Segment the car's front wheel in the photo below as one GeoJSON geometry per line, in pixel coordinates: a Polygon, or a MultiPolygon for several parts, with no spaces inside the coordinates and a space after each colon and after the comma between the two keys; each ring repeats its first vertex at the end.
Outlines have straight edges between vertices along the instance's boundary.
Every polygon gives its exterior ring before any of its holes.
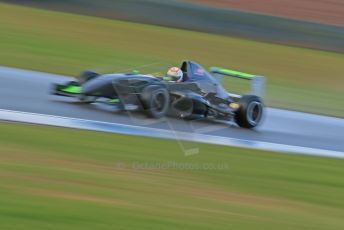
{"type": "Polygon", "coordinates": [[[144,88],[141,94],[141,98],[144,110],[149,117],[158,118],[165,116],[169,108],[170,101],[170,97],[168,92],[167,89],[161,86],[157,85],[152,85],[145,88],[144,88]]]}
{"type": "Polygon", "coordinates": [[[237,124],[241,127],[248,128],[253,128],[257,126],[261,123],[263,116],[264,107],[261,98],[257,96],[253,95],[245,95],[239,99],[239,108],[235,115],[235,119],[237,124]]]}
{"type": "Polygon", "coordinates": [[[86,82],[99,76],[100,75],[96,72],[88,70],[84,71],[80,74],[78,81],[79,84],[81,85],[86,82]]]}

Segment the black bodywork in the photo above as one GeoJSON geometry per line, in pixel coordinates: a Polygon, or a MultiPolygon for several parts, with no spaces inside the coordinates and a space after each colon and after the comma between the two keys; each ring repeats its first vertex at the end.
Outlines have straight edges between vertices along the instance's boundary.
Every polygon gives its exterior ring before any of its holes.
{"type": "Polygon", "coordinates": [[[200,65],[191,61],[184,61],[180,67],[184,74],[182,82],[165,81],[164,77],[159,77],[135,73],[119,74],[108,74],[100,75],[90,72],[84,76],[77,82],[70,82],[66,84],[54,86],[54,94],[69,96],[73,95],[77,95],[81,101],[90,103],[94,102],[99,98],[107,98],[110,102],[118,105],[125,110],[139,110],[146,111],[149,116],[158,118],[168,114],[184,118],[188,118],[199,117],[234,121],[243,127],[252,128],[259,124],[263,110],[262,102],[260,98],[252,95],[241,97],[237,97],[231,96],[213,76],[200,65]],[[69,87],[71,85],[76,87],[80,86],[80,91],[71,93],[64,91],[65,87],[69,87]],[[247,123],[247,116],[247,112],[251,113],[253,122],[247,123]],[[253,105],[250,111],[246,111],[251,101],[259,105],[253,105]],[[246,121],[240,122],[243,118],[246,121]]]}

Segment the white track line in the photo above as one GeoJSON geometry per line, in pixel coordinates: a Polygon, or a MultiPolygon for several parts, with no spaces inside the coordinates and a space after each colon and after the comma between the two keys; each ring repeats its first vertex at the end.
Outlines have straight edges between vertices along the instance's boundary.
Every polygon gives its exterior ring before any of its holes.
{"type": "Polygon", "coordinates": [[[82,119],[73,118],[41,114],[0,109],[0,120],[7,121],[28,123],[53,126],[72,128],[121,134],[152,137],[167,139],[171,139],[185,141],[192,141],[196,142],[221,145],[263,150],[295,154],[299,154],[344,159],[344,152],[335,151],[323,149],[297,146],[258,141],[224,137],[208,135],[196,133],[191,133],[153,128],[105,122],[82,119]]]}

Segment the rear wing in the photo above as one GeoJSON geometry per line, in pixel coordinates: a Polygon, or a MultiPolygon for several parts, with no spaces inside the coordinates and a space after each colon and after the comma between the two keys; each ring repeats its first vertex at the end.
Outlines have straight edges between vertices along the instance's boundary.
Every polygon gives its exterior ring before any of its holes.
{"type": "Polygon", "coordinates": [[[217,67],[212,67],[210,68],[210,72],[220,83],[222,80],[223,76],[228,76],[246,80],[249,80],[251,83],[251,90],[250,94],[256,95],[262,97],[263,97],[264,93],[266,80],[265,77],[246,73],[241,72],[233,70],[217,67]]]}

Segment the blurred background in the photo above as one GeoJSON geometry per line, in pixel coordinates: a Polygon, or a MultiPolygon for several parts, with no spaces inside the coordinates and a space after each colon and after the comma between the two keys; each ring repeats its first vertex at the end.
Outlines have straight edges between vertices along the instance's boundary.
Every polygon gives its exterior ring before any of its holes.
{"type": "MultiPolygon", "coordinates": [[[[342,159],[282,154],[259,150],[176,141],[34,125],[0,122],[0,229],[148,229],[279,229],[283,230],[306,229],[344,229],[344,167],[342,159]],[[197,148],[201,153],[186,157],[182,148],[197,148]]],[[[0,70],[6,73],[5,66],[77,77],[82,70],[91,69],[101,73],[139,70],[144,73],[165,74],[168,67],[179,65],[185,59],[193,60],[207,67],[218,66],[267,77],[267,85],[265,99],[267,106],[344,118],[344,0],[101,0],[0,0],[0,70]]],[[[343,119],[307,115],[278,110],[282,116],[267,121],[270,129],[249,131],[234,127],[222,126],[229,135],[245,138],[247,144],[255,138],[287,140],[294,145],[301,145],[305,142],[312,146],[330,146],[339,150],[343,149],[343,119]],[[329,127],[337,127],[334,132],[329,127]],[[303,130],[304,125],[310,129],[303,130]],[[314,119],[308,122],[307,117],[314,119]]],[[[44,75],[36,76],[38,80],[28,81],[37,72],[31,72],[15,82],[19,88],[1,87],[0,108],[11,97],[29,111],[31,106],[40,111],[40,94],[23,95],[22,90],[33,84],[43,84],[44,75]],[[27,96],[31,103],[21,100],[27,96]]],[[[230,92],[248,91],[248,86],[245,82],[225,78],[224,85],[230,92]]],[[[77,114],[76,109],[49,99],[48,88],[42,88],[53,111],[60,111],[59,104],[77,114]]],[[[90,115],[99,120],[105,115],[86,107],[90,115]]],[[[116,122],[125,116],[106,113],[116,122]]],[[[8,74],[7,79],[16,76],[8,74]]]]}
{"type": "MultiPolygon", "coordinates": [[[[343,105],[344,81],[343,75],[344,27],[344,3],[340,0],[324,1],[294,0],[233,1],[229,0],[217,1],[196,0],[192,1],[166,0],[97,0],[63,0],[59,1],[49,0],[10,0],[11,5],[2,5],[1,14],[1,64],[6,65],[72,75],[77,75],[81,70],[93,68],[98,71],[120,71],[148,65],[147,72],[165,71],[166,67],[186,59],[194,60],[206,66],[219,66],[268,77],[267,100],[269,106],[278,107],[343,117],[343,105]],[[37,9],[17,7],[13,4],[29,6],[37,9]],[[37,8],[57,11],[43,11],[37,8]]],[[[236,84],[228,81],[224,83],[228,89],[234,91],[236,84]]]]}

